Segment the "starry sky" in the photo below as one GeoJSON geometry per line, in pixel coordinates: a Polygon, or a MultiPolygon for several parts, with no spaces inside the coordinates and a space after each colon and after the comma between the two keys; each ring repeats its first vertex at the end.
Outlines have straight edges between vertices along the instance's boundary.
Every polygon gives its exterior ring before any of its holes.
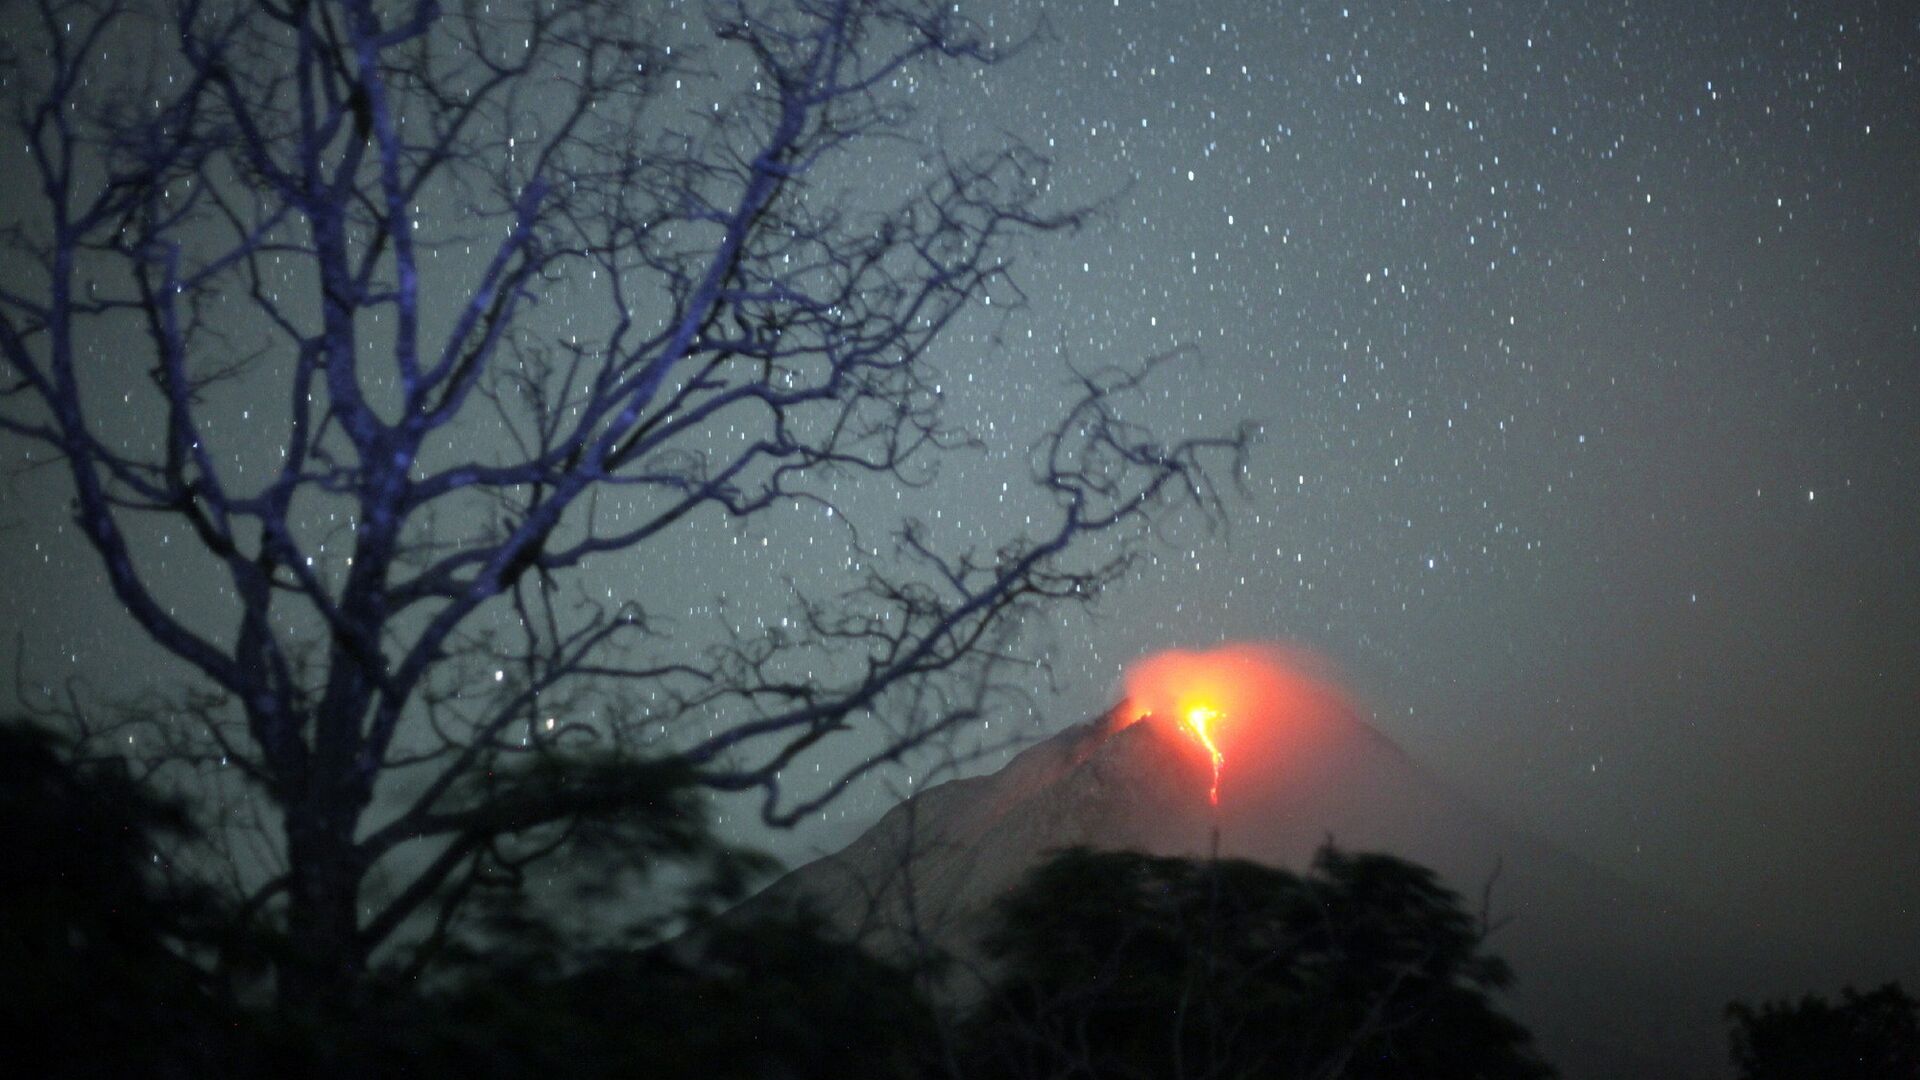
{"type": "Polygon", "coordinates": [[[991,116],[1055,148],[1068,189],[1130,180],[1107,225],[1035,256],[1026,273],[1047,329],[1079,356],[1191,345],[1198,355],[1172,382],[1166,404],[1198,421],[1245,416],[1263,425],[1247,504],[1224,537],[1175,540],[1064,654],[1079,654],[1064,712],[1085,715],[1107,699],[1117,665],[1163,644],[1274,637],[1318,649],[1346,673],[1380,726],[1419,757],[1505,814],[1604,863],[1819,952],[1846,951],[1858,979],[1920,972],[1920,488],[1920,199],[1920,16],[1903,5],[1683,4],[1160,4],[1045,4],[1056,37],[992,87],[991,116]]]}
{"type": "MultiPolygon", "coordinates": [[[[1237,639],[1285,640],[1336,664],[1381,728],[1427,765],[1502,814],[1604,865],[1829,960],[1834,983],[1920,975],[1920,245],[1920,17],[1910,3],[1689,2],[1321,3],[988,0],[967,9],[1013,36],[1039,29],[1016,60],[914,82],[925,138],[958,143],[1014,136],[1050,153],[1061,201],[1103,200],[1104,214],[1084,231],[1025,245],[1016,272],[1029,303],[1011,317],[984,311],[956,328],[939,353],[954,406],[990,447],[905,503],[861,494],[983,539],[1020,524],[1026,444],[1061,408],[1063,360],[1128,362],[1179,349],[1141,407],[1160,428],[1202,432],[1250,419],[1260,430],[1245,488],[1222,531],[1176,520],[1090,618],[1032,628],[1055,666],[1027,723],[1055,729],[1111,705],[1124,664],[1149,650],[1237,639]]],[[[0,621],[35,628],[22,671],[161,671],[120,616],[64,515],[59,477],[41,469],[8,481],[0,554],[34,584],[0,593],[0,621]]],[[[774,523],[757,557],[771,573],[805,575],[845,556],[774,523]]],[[[789,853],[846,839],[883,807],[870,791],[785,846],[789,853]]],[[[693,616],[724,586],[719,560],[657,586],[693,616]]],[[[894,175],[881,163],[843,176],[847,198],[894,175]]],[[[686,565],[686,549],[643,557],[637,572],[686,565]]]]}

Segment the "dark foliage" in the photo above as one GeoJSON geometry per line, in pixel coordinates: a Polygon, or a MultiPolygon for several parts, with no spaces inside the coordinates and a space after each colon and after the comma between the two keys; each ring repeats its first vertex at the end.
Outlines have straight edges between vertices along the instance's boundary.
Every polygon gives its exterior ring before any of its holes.
{"type": "Polygon", "coordinates": [[[0,926],[0,975],[11,1029],[6,1058],[29,1075],[204,1075],[220,1058],[213,1048],[234,1018],[217,1001],[198,971],[175,951],[184,943],[205,937],[215,911],[204,895],[169,883],[156,863],[155,842],[163,836],[179,837],[192,832],[181,807],[155,798],[132,777],[121,760],[74,761],[57,737],[27,724],[0,724],[0,926]]]}
{"type": "Polygon", "coordinates": [[[432,1075],[516,1078],[550,1069],[568,1076],[603,1077],[648,1076],[834,1078],[851,1074],[878,1078],[924,1075],[937,1040],[931,1009],[915,990],[909,977],[807,921],[716,928],[697,950],[666,948],[606,959],[576,974],[555,979],[524,971],[475,982],[444,1000],[421,1057],[432,1075]]]}
{"type": "Polygon", "coordinates": [[[1077,1075],[1179,1077],[1545,1077],[1553,1074],[1530,1050],[1528,1032],[1498,1011],[1490,995],[1512,979],[1503,962],[1482,952],[1483,927],[1429,871],[1389,856],[1343,853],[1328,846],[1305,877],[1240,860],[1203,861],[1071,849],[1040,868],[1003,905],[988,948],[1003,968],[975,1025],[974,1065],[980,1075],[1030,1077],[1077,1075]]]}
{"type": "Polygon", "coordinates": [[[1810,993],[1797,1002],[1769,1001],[1754,1007],[1741,1001],[1729,1005],[1731,1056],[1742,1080],[1920,1080],[1920,1023],[1915,1002],[1896,981],[1864,994],[1845,987],[1837,1004],[1810,993]]]}
{"type": "Polygon", "coordinates": [[[374,984],[352,1013],[292,1020],[283,1010],[253,1049],[253,1065],[267,1075],[289,1078],[459,1077],[466,1080],[559,1076],[574,1078],[809,1078],[926,1076],[937,1040],[933,1014],[908,976],[835,937],[816,922],[791,921],[720,927],[693,944],[608,953],[574,970],[564,970],[562,957],[523,948],[502,950],[462,965],[459,976],[430,990],[390,981],[374,984]]]}
{"type": "MultiPolygon", "coordinates": [[[[238,1003],[186,958],[233,924],[203,893],[178,886],[155,856],[155,837],[193,832],[181,808],[153,796],[119,759],[83,760],[38,728],[0,728],[0,863],[8,933],[0,943],[12,1011],[32,1035],[9,1048],[36,1075],[363,1077],[816,1077],[1011,1076],[1547,1077],[1522,1028],[1496,1011],[1489,995],[1510,980],[1504,965],[1481,952],[1482,927],[1428,871],[1389,857],[1323,851],[1308,877],[1247,863],[1069,851],[1040,868],[1003,906],[991,946],[1003,973],[957,1040],[908,972],[872,957],[811,919],[719,923],[663,947],[586,947],[543,909],[536,889],[497,887],[478,905],[481,931],[446,936],[439,976],[424,980],[404,965],[385,968],[352,1001],[315,1009],[238,1003]]],[[[1818,1001],[1737,1012],[1753,1054],[1778,1054],[1783,1038],[1841,1040],[1849,1047],[1905,1045],[1905,1059],[1887,1050],[1853,1073],[1829,1068],[1817,1076],[1912,1076],[1913,1003],[1891,986],[1831,1008],[1818,1001]]],[[[684,799],[685,780],[664,772],[647,778],[663,825],[639,840],[651,855],[750,874],[753,860],[722,854],[684,799]]],[[[562,888],[544,897],[568,906],[593,890],[562,888]]],[[[578,862],[583,879],[623,864],[578,862]]],[[[548,782],[532,774],[502,779],[509,788],[548,782]]],[[[1816,1075],[1748,1069],[1752,1078],[1816,1075]]]]}
{"type": "MultiPolygon", "coordinates": [[[[932,1013],[907,977],[808,921],[720,925],[692,945],[590,954],[540,914],[524,888],[497,888],[485,903],[484,938],[457,935],[442,945],[451,972],[429,988],[396,968],[375,979],[349,1006],[322,1010],[242,1005],[228,999],[186,955],[205,947],[233,921],[205,893],[178,885],[156,858],[156,841],[194,833],[184,808],[154,796],[118,758],[79,760],[58,737],[27,724],[0,725],[0,977],[7,989],[10,1065],[36,1076],[525,1077],[838,1077],[855,1061],[864,1077],[920,1075],[936,1039],[932,1013]]],[[[684,814],[685,782],[665,770],[646,777],[566,769],[573,798],[591,795],[588,779],[653,784],[663,824],[637,839],[648,853],[715,867],[714,880],[754,870],[754,859],[722,854],[705,834],[705,816],[684,814]]],[[[552,779],[532,774],[501,779],[505,787],[539,789],[552,779]]],[[[577,869],[618,867],[614,861],[581,861],[577,869]]],[[[514,804],[503,795],[487,802],[501,813],[514,804]]],[[[600,839],[635,839],[629,828],[600,839]]]]}

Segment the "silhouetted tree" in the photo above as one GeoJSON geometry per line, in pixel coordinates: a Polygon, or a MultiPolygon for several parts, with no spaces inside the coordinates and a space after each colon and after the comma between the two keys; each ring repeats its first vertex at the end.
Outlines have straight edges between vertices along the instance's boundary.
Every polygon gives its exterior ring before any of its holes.
{"type": "MultiPolygon", "coordinates": [[[[0,985],[7,986],[8,1065],[40,1077],[156,1076],[401,1077],[630,1077],[640,1068],[657,1077],[840,1077],[855,1060],[866,1077],[926,1075],[935,1038],[932,1011],[908,977],[806,919],[717,922],[698,936],[645,950],[570,936],[527,889],[491,888],[474,898],[482,917],[432,945],[445,959],[432,980],[415,980],[404,966],[380,972],[363,989],[359,1008],[345,1011],[290,1010],[235,1000],[190,957],[217,944],[230,925],[213,895],[179,872],[173,861],[196,832],[183,806],[152,794],[119,756],[80,759],[58,734],[16,720],[0,724],[0,944],[0,985]]],[[[736,884],[758,865],[709,843],[701,815],[656,832],[652,854],[670,851],[677,866],[706,860],[708,885],[736,884]]],[[[594,858],[590,847],[568,862],[558,899],[575,904],[632,854],[594,858]]]]}
{"type": "Polygon", "coordinates": [[[1528,1032],[1497,1009],[1491,995],[1511,982],[1506,965],[1482,951],[1485,926],[1425,869],[1385,855],[1344,853],[1328,846],[1305,877],[1242,860],[1212,861],[1070,849],[1038,868],[1001,906],[987,948],[999,971],[973,1028],[971,1055],[981,1076],[1032,1077],[1535,1078],[1553,1074],[1532,1052],[1528,1032]]]}
{"type": "Polygon", "coordinates": [[[180,950],[205,940],[219,923],[210,897],[170,875],[156,850],[167,839],[192,833],[183,808],[155,797],[131,776],[123,759],[77,761],[56,734],[11,719],[0,724],[0,960],[0,986],[5,986],[9,1067],[36,1076],[199,1076],[222,1071],[231,1021],[237,1017],[180,950]]]}
{"type": "Polygon", "coordinates": [[[519,1077],[545,1070],[577,1077],[657,1077],[834,1080],[853,1074],[879,1079],[931,1075],[936,1041],[932,1008],[916,991],[910,976],[836,937],[821,924],[805,919],[765,923],[719,923],[697,940],[633,953],[610,954],[569,975],[484,968],[440,1001],[434,1046],[420,1059],[441,1075],[519,1077]]]}
{"type": "Polygon", "coordinates": [[[1864,994],[1845,987],[1837,1004],[1810,993],[1797,1002],[1769,1001],[1754,1007],[1739,1001],[1729,1005],[1731,1059],[1744,1080],[1920,1080],[1920,1018],[1915,1002],[1896,982],[1864,994]]]}
{"type": "Polygon", "coordinates": [[[318,1080],[346,1075],[375,1080],[445,1076],[473,1080],[551,1075],[590,1080],[647,1077],[717,1080],[896,1078],[933,1075],[933,1012],[906,975],[810,921],[787,920],[773,923],[723,922],[693,941],[581,957],[568,948],[525,947],[491,952],[443,969],[428,987],[374,974],[363,991],[363,1007],[352,1013],[278,1024],[253,1058],[259,1075],[318,1080]]]}
{"type": "Polygon", "coordinates": [[[929,349],[970,305],[1014,306],[1009,242],[1078,224],[1080,212],[1049,206],[1045,162],[1021,146],[884,156],[908,131],[907,95],[939,65],[993,63],[1003,52],[994,33],[945,0],[718,0],[698,10],[605,0],[0,0],[0,76],[14,128],[1,151],[11,182],[0,228],[0,428],[71,481],[73,518],[133,623],[203,680],[138,733],[135,753],[200,769],[196,784],[245,786],[212,804],[265,806],[266,855],[232,865],[248,916],[285,928],[277,984],[289,1001],[340,1000],[404,928],[439,934],[487,883],[518,880],[579,836],[638,817],[639,835],[668,843],[672,784],[756,795],[765,822],[787,825],[817,811],[857,779],[978,718],[1014,672],[1032,671],[1013,634],[1036,606],[1085,603],[1123,570],[1133,531],[1170,499],[1212,508],[1202,456],[1218,450],[1237,466],[1245,436],[1160,442],[1115,411],[1138,373],[1081,374],[1075,403],[1030,455],[1036,510],[1026,531],[958,548],[914,522],[859,513],[862,477],[890,489],[926,481],[944,454],[978,442],[950,418],[929,349]],[[766,520],[804,506],[845,543],[845,578],[793,591],[786,616],[671,631],[647,601],[654,581],[699,576],[703,522],[766,520]],[[172,565],[196,558],[220,583],[183,613],[153,555],[164,537],[172,565]],[[589,571],[633,550],[652,552],[646,581],[616,588],[589,571]],[[867,170],[904,179],[856,203],[829,193],[867,170]]]}

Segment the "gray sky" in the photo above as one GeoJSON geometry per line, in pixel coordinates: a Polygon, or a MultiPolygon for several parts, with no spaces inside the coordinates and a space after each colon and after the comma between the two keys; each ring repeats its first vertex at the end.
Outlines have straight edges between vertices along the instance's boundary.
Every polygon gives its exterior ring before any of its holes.
{"type": "MultiPolygon", "coordinates": [[[[1110,705],[1122,664],[1150,649],[1244,638],[1293,641],[1332,659],[1384,729],[1418,758],[1509,817],[1605,864],[1833,957],[1834,983],[1920,974],[1920,508],[1913,474],[1920,441],[1920,18],[1909,4],[1659,3],[994,2],[996,24],[1050,29],[1015,63],[930,87],[929,126],[946,138],[988,138],[1003,129],[1052,152],[1062,200],[1116,194],[1106,220],[1078,235],[1033,247],[1019,269],[1032,306],[1008,325],[984,317],[958,329],[943,355],[955,397],[993,447],[917,506],[986,530],[1020,515],[999,484],[1021,478],[1027,437],[1059,407],[1059,355],[1130,361],[1181,345],[1194,355],[1163,373],[1146,419],[1196,430],[1249,418],[1263,426],[1245,501],[1218,537],[1175,525],[1142,574],[1105,599],[1095,620],[1051,629],[1060,688],[1040,710],[1057,727],[1110,705]]],[[[63,513],[60,478],[43,470],[8,486],[0,551],[17,582],[0,593],[0,620],[29,632],[32,671],[164,675],[121,619],[63,513]]],[[[666,607],[700,607],[731,572],[692,544],[638,565],[674,569],[666,607]]],[[[798,575],[844,555],[773,532],[768,568],[798,575]]],[[[874,797],[853,800],[793,848],[842,838],[881,809],[874,797]]]]}

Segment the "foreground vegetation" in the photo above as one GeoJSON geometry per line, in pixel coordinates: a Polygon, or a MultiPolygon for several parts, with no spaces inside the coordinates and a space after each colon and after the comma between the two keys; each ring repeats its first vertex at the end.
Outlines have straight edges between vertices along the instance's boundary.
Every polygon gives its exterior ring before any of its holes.
{"type": "MultiPolygon", "coordinates": [[[[484,932],[443,943],[427,971],[405,953],[370,974],[350,1002],[325,1011],[292,1011],[265,991],[275,939],[219,940],[246,922],[206,892],[177,883],[154,853],[162,837],[190,838],[193,826],[181,808],[153,795],[116,763],[74,761],[49,734],[16,724],[0,729],[0,888],[8,934],[0,940],[0,965],[25,1037],[11,1048],[27,1075],[55,1076],[662,1077],[1067,1077],[1534,1078],[1554,1075],[1498,1000],[1512,973],[1484,948],[1488,927],[1427,870],[1391,856],[1324,850],[1306,875],[1251,863],[1070,850],[1039,866],[996,910],[982,971],[897,966],[871,956],[815,919],[715,920],[698,932],[635,947],[566,930],[524,888],[505,888],[489,900],[484,932]],[[253,973],[214,970],[205,956],[256,955],[253,973]]],[[[1731,1007],[1733,1061],[1743,1079],[1920,1077],[1915,1001],[1894,984],[1871,993],[1731,1007]]],[[[709,836],[687,836],[683,856],[708,855],[709,836]]]]}

